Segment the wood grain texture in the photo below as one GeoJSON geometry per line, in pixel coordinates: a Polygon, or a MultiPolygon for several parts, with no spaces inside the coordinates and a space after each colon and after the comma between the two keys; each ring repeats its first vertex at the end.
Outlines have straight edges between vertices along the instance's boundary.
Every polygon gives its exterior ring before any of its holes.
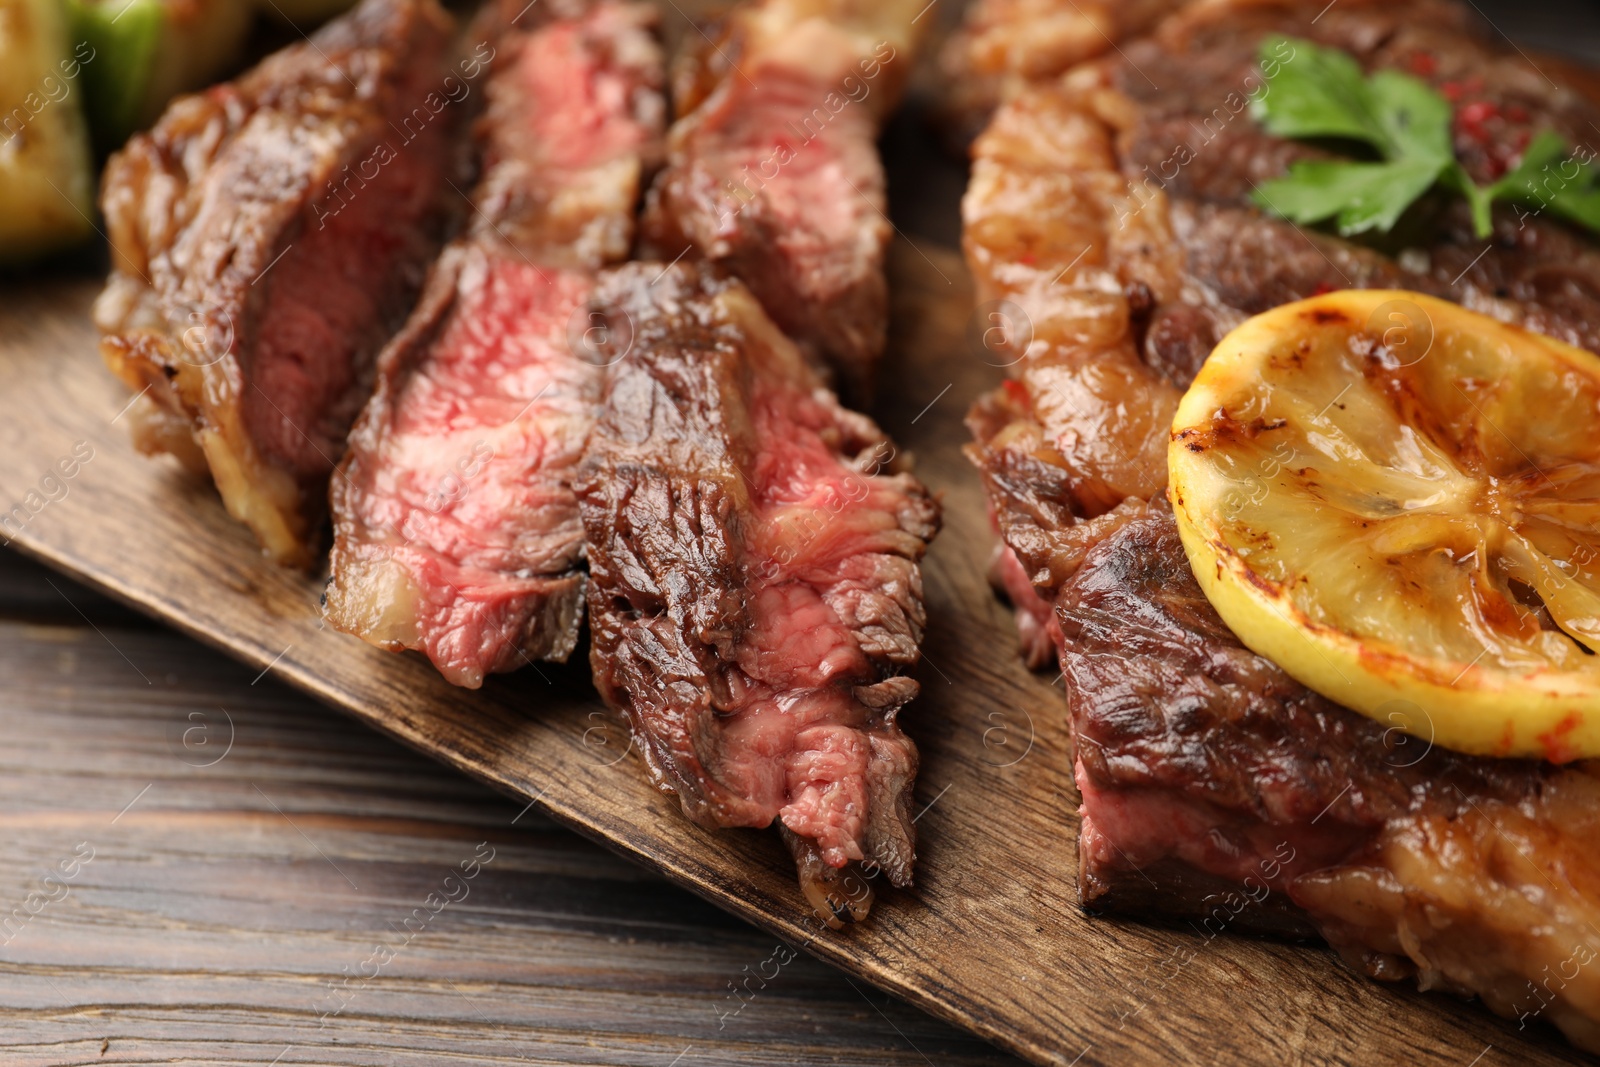
{"type": "Polygon", "coordinates": [[[87,591],[1,555],[0,566],[0,826],[0,915],[9,916],[37,891],[53,897],[31,920],[0,927],[0,1062],[12,1067],[181,1061],[258,1064],[536,1063],[553,1064],[701,1065],[828,1063],[1001,1067],[1009,1057],[804,956],[768,966],[778,942],[471,781],[328,711],[249,668],[157,628],[117,625],[87,591]],[[402,925],[486,841],[494,857],[417,933],[402,925]],[[375,981],[354,984],[343,1012],[322,1020],[345,969],[358,974],[376,945],[402,943],[375,981]],[[61,893],[41,880],[85,842],[94,854],[61,893]],[[94,621],[45,622],[66,594],[94,621]],[[737,999],[728,987],[761,970],[775,977],[737,999]]]}
{"type": "MultiPolygon", "coordinates": [[[[1212,1063],[1283,1064],[1404,1062],[1442,1065],[1580,1062],[1551,1032],[1508,1025],[1467,1004],[1369,983],[1340,966],[1326,950],[1087,917],[1074,906],[1073,806],[1061,691],[1019,665],[1008,614],[983,579],[991,545],[980,489],[962,457],[961,412],[999,376],[965,341],[970,293],[957,255],[925,245],[896,247],[894,343],[879,415],[890,433],[916,453],[920,474],[946,497],[947,526],[926,563],[930,624],[922,695],[903,717],[921,752],[918,886],[910,891],[883,890],[869,923],[834,934],[807,922],[788,856],[770,833],[699,831],[645,781],[621,729],[603,712],[579,666],[522,671],[471,693],[450,688],[419,659],[388,655],[318,625],[318,583],[268,566],[206,487],[183,478],[171,465],[134,456],[115,420],[128,399],[99,367],[86,314],[93,283],[40,283],[5,296],[0,311],[0,508],[27,499],[53,464],[85,440],[96,454],[15,536],[18,547],[144,610],[280,679],[518,798],[535,799],[551,816],[845,971],[1040,1064],[1212,1063]]],[[[132,680],[182,676],[190,666],[164,663],[145,639],[115,642],[132,680]]],[[[293,883],[322,901],[352,890],[333,869],[305,853],[293,883]]],[[[196,970],[219,1012],[228,1011],[227,951],[214,945],[211,967],[196,970]]],[[[210,812],[189,811],[166,831],[202,851],[210,812]]],[[[115,922],[83,949],[82,960],[115,959],[115,922]]],[[[39,843],[41,863],[87,831],[64,817],[60,844],[39,843]]],[[[102,998],[119,997],[114,966],[95,978],[102,998]]],[[[501,946],[504,976],[520,967],[515,936],[501,946]]],[[[114,814],[121,793],[94,797],[94,818],[114,814]]],[[[285,982],[303,999],[309,986],[284,959],[285,982]]],[[[213,915],[220,947],[232,922],[224,906],[213,915]]],[[[238,782],[241,804],[260,814],[262,799],[238,782]]],[[[262,881],[262,893],[289,892],[289,881],[262,881]]],[[[358,833],[338,847],[365,855],[358,833]]],[[[371,1041],[399,1022],[374,1020],[371,1041]]],[[[415,903],[402,894],[394,902],[402,916],[415,903]]],[[[278,873],[265,849],[261,877],[278,873]]],[[[330,762],[329,776],[361,773],[330,762]]],[[[29,1000],[41,1008],[47,982],[29,1000]]],[[[359,886],[365,870],[344,872],[359,886]]]]}

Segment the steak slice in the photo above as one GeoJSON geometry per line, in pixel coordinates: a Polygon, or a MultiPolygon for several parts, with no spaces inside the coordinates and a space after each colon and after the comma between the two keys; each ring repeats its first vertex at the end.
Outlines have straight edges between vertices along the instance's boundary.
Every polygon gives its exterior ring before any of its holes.
{"type": "Polygon", "coordinates": [[[116,265],[95,309],[105,361],[139,395],[130,411],[136,445],[146,453],[167,452],[212,477],[231,516],[251,527],[268,555],[285,564],[310,566],[325,510],[326,483],[370,387],[372,359],[410,309],[444,226],[442,190],[453,116],[441,88],[453,20],[432,0],[368,0],[306,42],[285,48],[236,81],[176,101],[151,131],[136,136],[108,163],[102,202],[116,265]]]}
{"type": "Polygon", "coordinates": [[[1148,505],[1093,545],[1056,600],[1083,812],[1079,835],[1080,898],[1090,908],[1185,917],[1209,937],[1227,930],[1322,934],[1352,967],[1377,979],[1416,979],[1422,988],[1477,996],[1503,1017],[1553,1021],[1577,1045],[1600,1052],[1600,973],[1588,965],[1600,952],[1600,865],[1590,844],[1600,829],[1600,779],[1591,763],[1568,765],[1459,755],[1331,703],[1242,646],[1206,599],[1190,570],[1170,507],[1148,505]]]}
{"type": "Polygon", "coordinates": [[[643,172],[657,158],[663,122],[663,63],[653,32],[656,15],[646,5],[600,0],[557,18],[544,7],[513,23],[486,16],[494,70],[487,83],[488,108],[478,127],[484,168],[470,229],[441,256],[412,320],[380,357],[377,390],[351,435],[349,450],[331,490],[336,537],[324,613],[333,626],[390,650],[419,649],[456,685],[479,687],[487,673],[509,671],[537,659],[565,661],[576,645],[583,613],[583,535],[570,481],[600,401],[603,369],[584,339],[591,329],[585,311],[598,268],[628,256],[643,172]]]}
{"type": "Polygon", "coordinates": [[[896,885],[910,884],[914,854],[911,799],[917,752],[897,724],[898,712],[920,689],[905,673],[918,661],[924,618],[919,561],[939,524],[939,506],[919,482],[894,464],[894,449],[871,419],[845,411],[746,288],[707,264],[632,264],[606,275],[597,294],[611,354],[604,405],[576,486],[589,545],[592,664],[604,699],[626,714],[655,782],[678,796],[688,817],[707,827],[764,827],[779,819],[810,902],[832,923],[867,914],[870,877],[880,870],[896,885]]]}
{"type": "Polygon", "coordinates": [[[668,135],[668,164],[651,188],[643,231],[652,251],[668,261],[689,250],[726,268],[745,282],[779,326],[820,362],[852,398],[868,397],[887,331],[886,249],[890,238],[884,170],[875,145],[880,124],[898,101],[916,45],[916,0],[893,0],[867,5],[845,0],[799,5],[779,0],[758,0],[735,9],[718,39],[684,63],[674,81],[678,119],[668,135]]]}

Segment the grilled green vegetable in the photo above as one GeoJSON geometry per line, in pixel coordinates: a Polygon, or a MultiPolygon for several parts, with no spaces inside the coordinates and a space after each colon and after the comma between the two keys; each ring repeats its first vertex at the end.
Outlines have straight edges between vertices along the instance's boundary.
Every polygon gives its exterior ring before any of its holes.
{"type": "Polygon", "coordinates": [[[76,37],[93,47],[99,58],[86,67],[89,100],[88,113],[98,144],[104,149],[116,148],[133,132],[152,123],[175,95],[208,85],[237,66],[255,14],[254,6],[242,0],[65,0],[71,9],[76,37]]]}
{"type": "Polygon", "coordinates": [[[87,134],[81,110],[84,75],[96,57],[87,45],[73,45],[60,0],[0,0],[0,263],[13,264],[75,244],[92,231],[94,185],[87,134]]]}

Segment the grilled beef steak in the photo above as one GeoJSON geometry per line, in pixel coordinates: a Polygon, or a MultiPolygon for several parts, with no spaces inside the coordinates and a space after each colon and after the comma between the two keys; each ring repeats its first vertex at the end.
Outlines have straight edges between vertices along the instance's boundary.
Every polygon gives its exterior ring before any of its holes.
{"type": "Polygon", "coordinates": [[[1600,1050],[1600,972],[1587,965],[1600,955],[1600,866],[1590,843],[1600,828],[1600,780],[1590,767],[1459,755],[1343,708],[1315,694],[1239,643],[1201,592],[1188,563],[1170,509],[1162,504],[1137,509],[1095,541],[1056,599],[1083,811],[1079,837],[1080,891],[1085,905],[1127,912],[1159,911],[1189,918],[1210,937],[1227,929],[1323,935],[1356,970],[1384,979],[1416,978],[1422,987],[1478,996],[1502,1016],[1546,1019],[1586,1049],[1600,1050]]]}
{"type": "Polygon", "coordinates": [[[331,488],[336,538],[324,611],[331,624],[387,649],[421,649],[454,684],[477,687],[488,673],[511,670],[537,659],[566,660],[576,643],[583,611],[582,530],[570,481],[600,401],[603,367],[585,338],[593,335],[585,311],[596,269],[627,257],[643,172],[657,158],[663,123],[662,65],[651,9],[641,4],[601,0],[569,6],[564,17],[543,6],[498,29],[497,10],[485,19],[495,71],[487,80],[488,109],[479,126],[484,169],[469,230],[439,259],[415,315],[379,360],[378,388],[350,437],[350,449],[331,488]]]}
{"type": "Polygon", "coordinates": [[[947,39],[939,54],[942,123],[951,142],[964,148],[983,128],[1000,102],[1032,82],[1057,77],[1074,65],[1115,48],[1182,6],[1187,0],[974,0],[965,10],[961,26],[947,39]]]}
{"type": "Polygon", "coordinates": [[[917,753],[895,719],[919,686],[903,673],[917,662],[924,620],[919,562],[939,523],[938,506],[919,482],[897,468],[893,447],[869,418],[845,411],[745,287],[709,264],[634,264],[607,274],[597,295],[611,354],[604,404],[577,486],[589,545],[592,658],[597,685],[608,702],[626,713],[654,780],[677,795],[693,820],[712,827],[764,827],[779,819],[811,903],[833,921],[864,916],[871,896],[867,881],[846,879],[853,866],[902,886],[911,881],[915,845],[910,806],[917,753]]]}
{"type": "Polygon", "coordinates": [[[912,61],[919,2],[894,0],[866,5],[847,0],[798,5],[787,0],[755,0],[730,15],[718,40],[684,62],[675,75],[675,102],[681,117],[670,131],[668,163],[651,190],[643,231],[654,252],[669,261],[687,250],[723,265],[746,283],[780,327],[829,369],[852,397],[866,397],[886,339],[887,301],[884,261],[890,233],[884,176],[875,143],[880,123],[897,102],[912,61]]]}
{"type": "Polygon", "coordinates": [[[1322,150],[1269,137],[1251,117],[1248,98],[1263,92],[1260,46],[1270,33],[1309,38],[1347,50],[1370,69],[1399,67],[1430,78],[1457,101],[1456,152],[1480,184],[1501,176],[1528,135],[1549,128],[1580,144],[1600,112],[1499,47],[1469,10],[1442,1],[1238,2],[1200,4],[1164,22],[1152,36],[1006,103],[975,146],[975,174],[965,207],[967,253],[988,308],[1009,331],[1002,352],[1015,375],[968,416],[978,463],[1004,543],[995,573],[1017,599],[1031,656],[1053,637],[1068,686],[1083,818],[1079,839],[1081,899],[1100,909],[1185,916],[1205,928],[1321,935],[1366,974],[1479,997],[1500,1014],[1553,1021],[1581,1046],[1600,1050],[1600,977],[1587,965],[1599,950],[1600,870],[1582,845],[1600,819],[1600,785],[1588,769],[1455,755],[1329,703],[1240,645],[1198,589],[1165,502],[1167,433],[1179,398],[1222,335],[1252,313],[1331,289],[1381,286],[1425,291],[1600,352],[1600,260],[1591,237],[1527,208],[1497,207],[1492,240],[1476,240],[1464,204],[1436,193],[1419,202],[1388,237],[1361,243],[1301,229],[1257,210],[1249,198],[1256,185],[1322,150]],[[1161,71],[1158,89],[1138,71],[1161,71]]]}
{"type": "Polygon", "coordinates": [[[1202,5],[1165,21],[1153,38],[1129,43],[1121,56],[1079,66],[1059,86],[1033,88],[1005,105],[974,147],[974,176],[964,206],[966,250],[986,306],[1011,333],[1005,356],[1015,379],[978,403],[969,420],[1000,530],[1031,582],[1049,598],[1065,576],[1044,550],[1078,519],[1100,516],[1130,497],[1151,500],[1165,489],[1167,430],[1179,398],[1218,339],[1248,315],[1338,287],[1392,287],[1426,292],[1600,352],[1600,257],[1591,238],[1550,216],[1509,205],[1498,206],[1491,240],[1475,239],[1464,202],[1441,195],[1423,199],[1385,241],[1362,244],[1303,229],[1259,211],[1249,200],[1256,185],[1320,150],[1269,136],[1249,116],[1248,97],[1263,90],[1259,45],[1271,33],[1299,34],[1350,51],[1370,67],[1426,68],[1469,115],[1496,114],[1494,129],[1457,121],[1457,150],[1475,181],[1491,182],[1513,162],[1498,146],[1548,128],[1579,144],[1600,111],[1570,91],[1554,87],[1488,38],[1473,13],[1443,0],[1341,3],[1313,24],[1315,3],[1243,1],[1202,5]],[[1134,68],[1163,70],[1162,89],[1154,89],[1134,68]]]}
{"type": "Polygon", "coordinates": [[[356,10],[322,29],[311,41],[287,47],[236,81],[175,102],[150,132],[135,136],[107,167],[102,201],[115,261],[114,272],[94,311],[107,363],[139,396],[130,412],[137,447],[146,452],[171,452],[197,471],[209,470],[231,515],[250,526],[269,555],[286,564],[309,566],[325,509],[326,483],[369,388],[372,359],[409,310],[440,235],[448,134],[453,118],[442,84],[452,21],[433,0],[365,0],[356,10]]]}

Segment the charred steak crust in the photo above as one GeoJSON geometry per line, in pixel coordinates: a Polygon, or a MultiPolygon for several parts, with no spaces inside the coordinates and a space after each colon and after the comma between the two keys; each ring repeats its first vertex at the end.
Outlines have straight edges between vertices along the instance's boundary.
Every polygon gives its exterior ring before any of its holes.
{"type": "Polygon", "coordinates": [[[106,363],[140,396],[130,413],[140,450],[172,453],[196,470],[209,470],[230,513],[252,529],[269,555],[284,563],[309,567],[325,510],[326,482],[370,386],[372,359],[409,310],[443,230],[442,191],[453,117],[440,90],[453,20],[432,0],[368,0],[330,24],[309,41],[285,48],[236,81],[176,101],[151,131],[137,135],[108,163],[102,202],[114,256],[114,271],[95,309],[106,363]]]}
{"type": "MultiPolygon", "coordinates": [[[[1590,237],[1553,217],[1507,205],[1497,206],[1492,240],[1476,240],[1460,198],[1425,197],[1390,236],[1360,243],[1301,228],[1261,212],[1250,200],[1255,186],[1318,150],[1268,136],[1249,115],[1248,96],[1263,89],[1259,45],[1271,33],[1307,37],[1348,50],[1368,66],[1419,71],[1491,127],[1458,120],[1455,148],[1478,182],[1492,181],[1516,160],[1502,149],[1542,129],[1556,130],[1575,144],[1592,141],[1600,110],[1569,90],[1553,86],[1488,36],[1473,12],[1446,0],[1341,2],[1314,23],[1315,4],[1296,0],[1229,0],[1188,7],[1116,56],[1083,64],[1055,85],[1032,87],[1004,105],[974,147],[974,178],[963,206],[966,250],[985,305],[998,304],[1028,344],[1015,353],[1014,381],[975,408],[976,458],[996,488],[1011,482],[1022,494],[997,493],[1002,528],[1032,575],[1050,569],[1004,527],[1013,497],[1035,512],[1038,498],[1085,518],[1105,513],[1129,496],[1149,500],[1164,489],[1166,434],[1178,400],[1215,342],[1250,314],[1335,288],[1388,287],[1423,291],[1594,351],[1600,351],[1600,252],[1590,237]],[[1168,71],[1154,89],[1137,70],[1168,71]]],[[[1057,566],[1042,587],[1047,597],[1065,573],[1057,566]]]]}
{"type": "Polygon", "coordinates": [[[605,274],[596,297],[615,359],[608,369],[604,407],[576,485],[589,546],[592,664],[601,695],[627,715],[653,777],[700,825],[760,827],[781,821],[812,901],[843,914],[837,879],[849,864],[878,868],[897,886],[910,883],[915,853],[910,801],[917,754],[895,719],[919,687],[903,673],[917,662],[924,621],[919,561],[939,524],[938,504],[910,474],[898,471],[892,446],[870,419],[845,411],[745,288],[706,263],[634,264],[605,274]]]}
{"type": "Polygon", "coordinates": [[[492,70],[482,89],[489,103],[476,131],[483,168],[468,229],[439,259],[412,320],[380,356],[377,389],[356,427],[331,495],[336,537],[324,613],[335,627],[390,650],[420,649],[452,683],[476,688],[489,673],[513,670],[537,659],[564,661],[576,646],[584,610],[583,534],[570,482],[599,404],[603,367],[582,342],[590,327],[584,313],[597,269],[628,256],[643,175],[658,160],[664,119],[663,68],[652,7],[616,0],[541,5],[539,9],[492,4],[477,23],[492,70]]]}
{"type": "Polygon", "coordinates": [[[1549,128],[1583,144],[1600,111],[1529,70],[1462,6],[1442,0],[1317,2],[1220,0],[1188,7],[1119,55],[1083,65],[1004,104],[974,147],[974,178],[964,205],[966,251],[981,293],[1013,328],[1013,379],[972,409],[969,454],[981,472],[1004,548],[995,576],[1018,602],[1027,650],[1055,636],[1068,691],[1081,803],[1080,897],[1094,908],[1185,917],[1210,937],[1225,929],[1297,934],[1315,930],[1366,974],[1479,997],[1500,1014],[1553,1021],[1581,1046],[1600,1051],[1600,970],[1587,966],[1600,950],[1600,870],[1582,844],[1600,819],[1600,785],[1588,764],[1565,766],[1459,756],[1325,701],[1240,645],[1199,592],[1165,501],[1167,433],[1178,399],[1220,336],[1252,313],[1334,288],[1414,288],[1600,352],[1600,257],[1592,238],[1548,216],[1500,206],[1487,250],[1452,199],[1424,198],[1389,236],[1361,243],[1294,227],[1251,204],[1253,186],[1317,150],[1268,137],[1250,117],[1246,96],[1260,87],[1259,46],[1269,33],[1311,38],[1349,51],[1369,68],[1398,67],[1431,80],[1459,103],[1455,150],[1479,183],[1515,164],[1521,135],[1549,128]],[[1163,71],[1158,89],[1138,69],[1163,71]]]}
{"type": "Polygon", "coordinates": [[[1317,696],[1241,645],[1205,598],[1189,567],[1171,511],[1163,502],[1117,528],[1091,548],[1056,600],[1075,749],[1075,775],[1084,801],[1079,843],[1080,897],[1091,908],[1187,917],[1210,936],[1225,929],[1296,935],[1314,928],[1363,973],[1481,997],[1500,1015],[1547,1017],[1585,1048],[1600,1048],[1594,1009],[1600,978],[1578,964],[1600,952],[1600,865],[1588,844],[1600,823],[1600,780],[1590,766],[1466,756],[1433,746],[1317,696]],[[1565,962],[1559,981],[1536,989],[1538,982],[1565,962]]]}
{"type": "Polygon", "coordinates": [[[940,95],[938,108],[941,131],[953,148],[964,150],[980,132],[1002,100],[1028,84],[1059,76],[1074,65],[1098,55],[1141,33],[1184,4],[1187,0],[977,0],[966,7],[961,24],[939,50],[940,95]]]}

